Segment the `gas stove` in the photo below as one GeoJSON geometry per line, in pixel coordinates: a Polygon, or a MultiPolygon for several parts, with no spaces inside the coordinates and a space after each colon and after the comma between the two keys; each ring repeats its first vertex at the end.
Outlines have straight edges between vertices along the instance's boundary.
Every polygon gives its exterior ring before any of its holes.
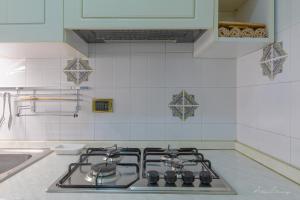
{"type": "Polygon", "coordinates": [[[202,153],[196,148],[183,148],[173,149],[168,146],[168,148],[146,148],[142,150],[137,148],[123,148],[115,146],[106,148],[88,148],[84,153],[80,155],[78,162],[69,164],[67,172],[48,188],[47,192],[114,192],[159,193],[212,194],[236,194],[233,188],[220,176],[214,170],[210,161],[206,159],[202,153]]]}

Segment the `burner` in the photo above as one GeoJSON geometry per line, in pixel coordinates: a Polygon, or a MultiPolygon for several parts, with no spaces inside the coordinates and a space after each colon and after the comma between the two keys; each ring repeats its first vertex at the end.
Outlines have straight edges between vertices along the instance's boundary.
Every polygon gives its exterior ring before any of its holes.
{"type": "Polygon", "coordinates": [[[171,157],[164,155],[165,156],[161,156],[161,160],[164,161],[165,165],[165,166],[170,167],[173,171],[174,169],[174,171],[183,169],[184,165],[182,160],[180,159],[171,157]]]}
{"type": "Polygon", "coordinates": [[[170,158],[176,158],[179,152],[177,149],[172,149],[171,150],[170,145],[168,145],[168,149],[164,152],[168,153],[170,158]]]}
{"type": "Polygon", "coordinates": [[[115,145],[106,149],[106,156],[102,159],[108,163],[115,163],[119,164],[122,159],[121,155],[120,157],[121,148],[118,148],[117,145],[115,145]]]}
{"type": "Polygon", "coordinates": [[[120,174],[116,172],[116,164],[98,163],[100,164],[96,164],[91,167],[91,171],[87,174],[85,179],[89,182],[95,182],[98,175],[98,180],[97,180],[100,184],[114,181],[115,180],[120,176],[120,174]]]}
{"type": "Polygon", "coordinates": [[[108,163],[112,163],[113,165],[113,163],[117,164],[121,162],[122,159],[120,155],[111,155],[103,157],[103,160],[107,162],[108,163]]]}
{"type": "Polygon", "coordinates": [[[99,163],[99,164],[94,165],[91,167],[91,171],[94,176],[95,176],[99,175],[97,176],[103,177],[112,175],[116,173],[116,164],[99,163]]]}

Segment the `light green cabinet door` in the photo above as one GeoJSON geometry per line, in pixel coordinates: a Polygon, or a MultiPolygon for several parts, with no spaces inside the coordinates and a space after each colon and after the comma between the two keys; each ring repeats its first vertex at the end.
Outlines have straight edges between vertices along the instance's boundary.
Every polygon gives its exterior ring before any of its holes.
{"type": "Polygon", "coordinates": [[[63,1],[61,0],[0,0],[0,42],[52,42],[63,41],[63,1]]]}
{"type": "Polygon", "coordinates": [[[83,18],[144,18],[148,19],[155,18],[193,18],[195,15],[195,0],[133,0],[83,0],[82,9],[82,14],[83,18]]]}
{"type": "Polygon", "coordinates": [[[0,23],[6,23],[7,21],[7,4],[8,0],[0,0],[0,23]]]}
{"type": "Polygon", "coordinates": [[[178,28],[182,29],[201,28],[209,28],[213,27],[213,23],[214,1],[210,0],[64,0],[64,26],[68,29],[75,29],[79,28],[84,29],[158,29],[171,29],[178,28]]]}
{"type": "Polygon", "coordinates": [[[3,11],[0,15],[0,23],[9,24],[37,24],[44,23],[45,21],[45,0],[0,0],[0,11],[3,11]]]}

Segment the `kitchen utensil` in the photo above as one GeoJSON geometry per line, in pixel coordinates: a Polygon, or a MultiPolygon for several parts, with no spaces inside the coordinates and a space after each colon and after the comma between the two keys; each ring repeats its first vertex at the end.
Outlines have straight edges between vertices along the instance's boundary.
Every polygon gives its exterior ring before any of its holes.
{"type": "Polygon", "coordinates": [[[9,114],[8,127],[9,131],[10,130],[12,125],[12,117],[11,102],[11,94],[9,93],[7,93],[8,100],[9,110],[9,114]]]}
{"type": "Polygon", "coordinates": [[[0,120],[0,128],[2,126],[5,120],[5,112],[6,98],[7,94],[6,91],[3,95],[3,109],[2,116],[0,120]]]}

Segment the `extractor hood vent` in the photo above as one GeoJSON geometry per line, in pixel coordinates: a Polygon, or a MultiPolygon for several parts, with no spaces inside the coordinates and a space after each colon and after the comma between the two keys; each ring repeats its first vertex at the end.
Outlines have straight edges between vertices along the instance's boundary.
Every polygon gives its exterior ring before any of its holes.
{"type": "Polygon", "coordinates": [[[88,43],[98,43],[115,42],[138,41],[164,41],[180,43],[192,43],[196,41],[206,30],[74,30],[74,32],[80,36],[84,40],[88,43]]]}

